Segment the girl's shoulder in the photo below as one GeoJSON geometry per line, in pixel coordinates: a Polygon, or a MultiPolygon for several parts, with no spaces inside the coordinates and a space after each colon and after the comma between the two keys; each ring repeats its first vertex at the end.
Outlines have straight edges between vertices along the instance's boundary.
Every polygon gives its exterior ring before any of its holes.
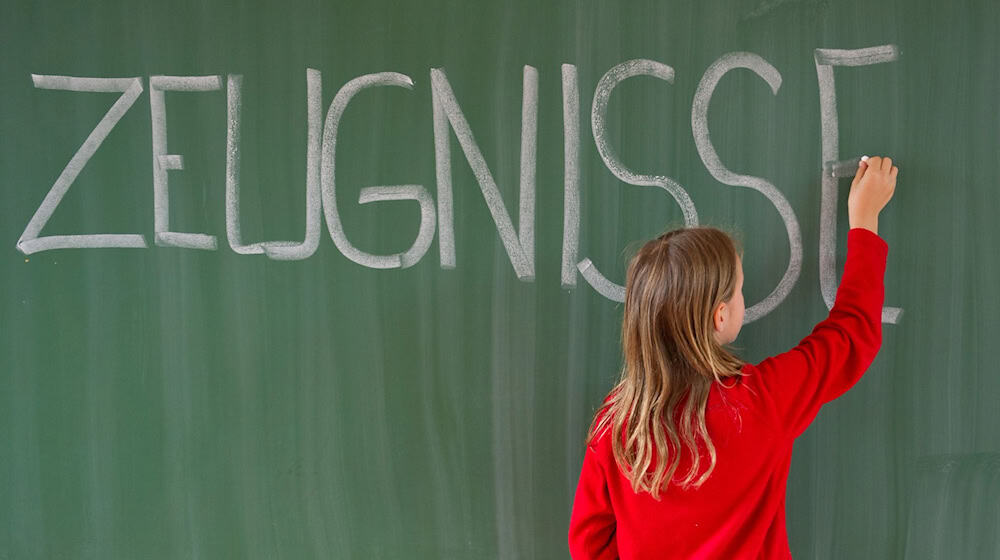
{"type": "Polygon", "coordinates": [[[608,439],[608,435],[612,430],[613,418],[608,417],[612,414],[610,404],[613,394],[609,394],[603,401],[600,407],[596,412],[592,424],[596,430],[589,442],[588,446],[593,447],[602,444],[608,439]]]}
{"type": "Polygon", "coordinates": [[[714,383],[710,393],[708,407],[733,406],[744,408],[752,406],[753,402],[760,398],[760,371],[754,364],[746,363],[740,368],[740,374],[728,377],[714,383]]]}
{"type": "Polygon", "coordinates": [[[750,417],[755,417],[757,421],[767,425],[774,424],[776,419],[774,411],[773,396],[769,394],[767,386],[763,381],[761,370],[754,364],[747,363],[741,369],[741,375],[735,376],[713,384],[713,389],[710,393],[706,409],[713,412],[716,417],[732,417],[741,422],[750,417]]]}

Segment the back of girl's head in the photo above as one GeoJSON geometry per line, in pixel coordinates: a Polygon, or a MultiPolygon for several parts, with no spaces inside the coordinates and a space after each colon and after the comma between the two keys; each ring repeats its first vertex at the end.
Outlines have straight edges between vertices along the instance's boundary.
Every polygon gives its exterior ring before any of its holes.
{"type": "Polygon", "coordinates": [[[694,227],[670,231],[646,243],[630,261],[627,271],[625,307],[622,334],[623,351],[626,362],[647,363],[646,372],[653,373],[660,369],[652,366],[657,354],[662,354],[675,364],[674,372],[678,375],[720,377],[726,375],[728,352],[715,340],[712,313],[718,304],[729,300],[735,293],[739,263],[738,249],[731,237],[723,231],[708,227],[694,227]]]}
{"type": "Polygon", "coordinates": [[[711,383],[739,373],[742,362],[715,339],[712,313],[716,306],[733,298],[738,282],[739,250],[729,235],[715,228],[695,227],[670,231],[646,243],[630,261],[627,269],[625,303],[622,331],[623,365],[621,378],[593,422],[588,439],[592,440],[609,427],[616,462],[630,480],[635,491],[648,491],[657,499],[661,487],[673,478],[682,448],[692,455],[691,469],[676,481],[683,486],[700,486],[715,467],[716,455],[705,424],[705,407],[711,383]],[[702,469],[698,449],[699,439],[709,453],[707,470],[699,476],[702,469]]]}

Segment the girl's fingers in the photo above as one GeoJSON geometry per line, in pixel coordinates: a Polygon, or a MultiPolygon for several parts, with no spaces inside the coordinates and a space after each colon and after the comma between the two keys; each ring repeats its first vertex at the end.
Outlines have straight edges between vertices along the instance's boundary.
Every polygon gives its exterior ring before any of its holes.
{"type": "Polygon", "coordinates": [[[860,160],[858,169],[855,177],[852,182],[852,185],[860,181],[864,174],[868,166],[867,162],[860,160]]]}
{"type": "Polygon", "coordinates": [[[892,168],[892,159],[888,157],[883,157],[881,163],[881,170],[885,172],[889,172],[892,168]]]}
{"type": "Polygon", "coordinates": [[[890,175],[891,179],[895,180],[897,176],[898,172],[898,168],[894,166],[891,169],[890,175]]]}

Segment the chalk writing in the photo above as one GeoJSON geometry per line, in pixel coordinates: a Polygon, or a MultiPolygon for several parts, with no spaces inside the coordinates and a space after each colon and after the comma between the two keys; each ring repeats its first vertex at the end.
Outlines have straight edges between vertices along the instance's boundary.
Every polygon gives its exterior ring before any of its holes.
{"type": "MultiPolygon", "coordinates": [[[[837,285],[835,268],[838,177],[852,177],[857,167],[850,168],[839,160],[839,130],[833,66],[861,66],[893,61],[898,58],[898,49],[894,44],[868,48],[850,50],[828,49],[815,49],[814,56],[819,85],[822,144],[822,156],[825,168],[833,172],[821,172],[822,182],[819,265],[821,292],[828,309],[833,306],[837,285]]],[[[883,310],[882,321],[886,323],[898,323],[903,309],[885,306],[883,310]]]]}
{"type": "Polygon", "coordinates": [[[709,135],[707,113],[712,94],[722,77],[732,69],[743,68],[751,70],[766,81],[775,96],[781,84],[781,77],[777,69],[756,54],[744,52],[727,53],[714,62],[705,72],[698,86],[692,106],[692,129],[698,152],[705,166],[714,178],[724,184],[751,188],[763,194],[776,208],[785,225],[790,249],[789,263],[782,278],[772,292],[761,301],[746,309],[744,323],[749,323],[764,316],[779,305],[789,293],[797,280],[801,270],[803,248],[797,219],[788,201],[774,185],[761,178],[733,173],[723,165],[711,142],[709,135]]]}
{"type": "MultiPolygon", "coordinates": [[[[243,75],[226,75],[225,227],[229,247],[238,254],[261,254],[276,260],[303,260],[316,253],[323,220],[338,251],[355,263],[375,269],[412,267],[424,257],[437,233],[442,269],[456,268],[456,257],[450,135],[452,131],[474,175],[516,276],[523,281],[535,280],[535,224],[538,106],[538,69],[524,65],[522,86],[518,225],[516,229],[497,185],[443,68],[430,69],[437,199],[421,184],[364,187],[357,203],[411,200],[419,204],[420,226],[408,250],[387,256],[368,253],[352,243],[343,227],[337,200],[336,163],[339,124],[353,97],[369,88],[390,86],[414,89],[411,77],[395,72],[370,73],[350,80],[337,91],[324,117],[322,103],[322,74],[318,69],[306,68],[306,138],[305,231],[303,241],[244,241],[240,224],[240,166],[243,75]]],[[[782,84],[781,72],[757,54],[733,51],[718,58],[703,73],[692,101],[691,120],[694,142],[701,160],[711,176],[722,184],[749,188],[762,194],[775,208],[786,229],[790,257],[783,276],[771,293],[747,310],[745,322],[751,322],[772,312],[787,296],[801,275],[803,250],[798,219],[783,193],[767,179],[733,172],[723,164],[711,140],[708,125],[708,110],[715,88],[729,71],[742,68],[756,73],[776,96],[782,84]]],[[[118,92],[122,93],[64,167],[15,244],[23,254],[70,248],[148,248],[142,234],[39,235],[75,179],[143,90],[142,79],[31,75],[35,88],[79,92],[118,92]]],[[[814,56],[819,84],[822,132],[822,189],[820,231],[820,289],[827,306],[832,305],[836,289],[835,251],[838,178],[852,176],[858,159],[839,160],[834,66],[860,66],[897,60],[899,51],[893,44],[856,50],[815,49],[814,56]]],[[[624,287],[605,277],[589,257],[578,260],[581,219],[580,178],[580,93],[576,65],[561,65],[563,129],[563,221],[560,286],[574,289],[578,273],[598,293],[612,301],[624,301],[624,287]]],[[[169,172],[184,170],[184,157],[168,151],[166,92],[208,92],[223,89],[222,76],[155,76],[149,78],[153,188],[153,228],[155,245],[216,251],[216,236],[203,233],[177,232],[170,229],[169,172]]],[[[616,85],[633,76],[651,76],[673,84],[674,68],[655,60],[637,59],[616,64],[604,74],[595,87],[590,114],[593,142],[605,167],[624,184],[662,188],[678,205],[688,226],[698,225],[698,211],[684,187],[666,175],[642,174],[625,166],[607,139],[607,104],[616,85]]],[[[900,319],[902,308],[884,307],[883,322],[894,323],[900,319]]]]}
{"type": "Polygon", "coordinates": [[[105,78],[31,75],[35,88],[81,92],[123,92],[71,158],[52,186],[25,228],[15,247],[26,255],[45,250],[72,248],[147,248],[144,236],[137,234],[103,234],[38,236],[78,175],[106,138],[110,132],[143,91],[141,78],[105,78]]]}

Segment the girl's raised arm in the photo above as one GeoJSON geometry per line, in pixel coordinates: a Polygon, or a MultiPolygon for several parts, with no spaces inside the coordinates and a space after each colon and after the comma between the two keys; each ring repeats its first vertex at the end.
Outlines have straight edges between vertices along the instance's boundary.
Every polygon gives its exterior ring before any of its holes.
{"type": "Polygon", "coordinates": [[[874,157],[861,162],[848,198],[849,222],[847,261],[834,305],[827,319],[817,325],[812,333],[791,350],[761,362],[752,375],[756,375],[774,409],[778,422],[793,438],[802,433],[811,422],[823,404],[836,398],[852,387],[868,368],[881,346],[881,314],[884,297],[884,275],[888,246],[877,234],[878,214],[893,195],[898,170],[889,158],[874,157]]]}

